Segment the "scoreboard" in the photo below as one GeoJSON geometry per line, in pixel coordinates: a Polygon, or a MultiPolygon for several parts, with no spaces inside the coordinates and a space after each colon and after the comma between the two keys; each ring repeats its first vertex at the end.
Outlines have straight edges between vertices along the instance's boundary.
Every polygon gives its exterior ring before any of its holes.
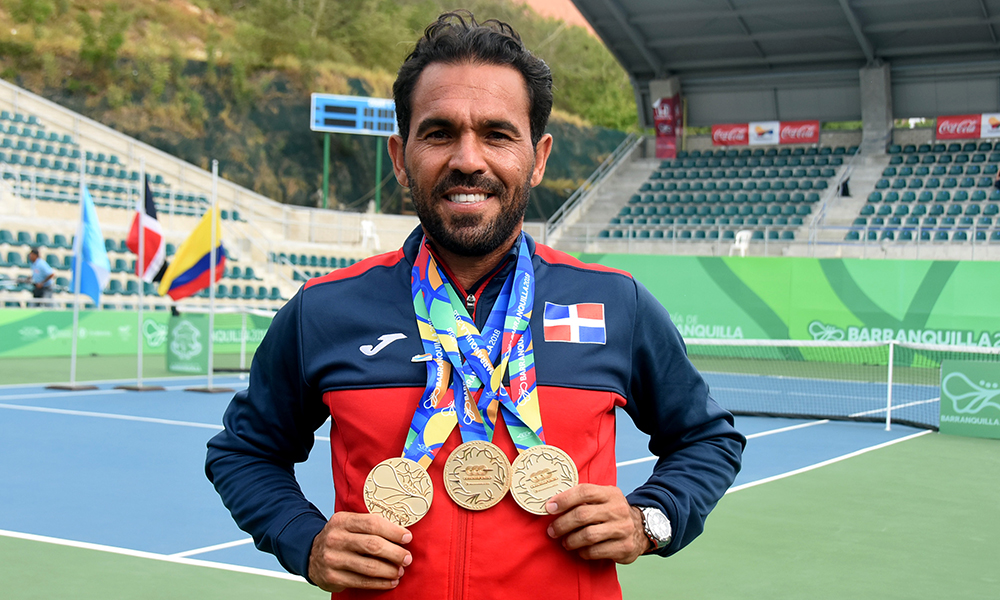
{"type": "Polygon", "coordinates": [[[397,132],[397,128],[394,101],[390,99],[313,93],[311,97],[311,130],[328,133],[344,133],[381,136],[387,137],[397,132]]]}

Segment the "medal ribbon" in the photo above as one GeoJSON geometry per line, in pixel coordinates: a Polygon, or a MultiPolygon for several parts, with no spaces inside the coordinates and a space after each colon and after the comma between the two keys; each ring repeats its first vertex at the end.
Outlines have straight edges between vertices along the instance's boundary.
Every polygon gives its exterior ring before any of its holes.
{"type": "Polygon", "coordinates": [[[534,273],[526,242],[522,234],[514,277],[506,280],[487,320],[483,335],[479,332],[453,287],[448,284],[447,276],[437,264],[424,241],[412,271],[411,283],[418,326],[426,353],[423,357],[428,367],[428,382],[410,428],[404,454],[427,468],[457,422],[464,440],[492,440],[498,411],[503,410],[506,424],[518,451],[545,443],[538,404],[531,338],[529,323],[534,300],[534,273]],[[517,401],[513,400],[503,384],[503,375],[509,369],[512,389],[517,388],[517,401]],[[504,348],[499,364],[494,368],[500,346],[504,348]]]}

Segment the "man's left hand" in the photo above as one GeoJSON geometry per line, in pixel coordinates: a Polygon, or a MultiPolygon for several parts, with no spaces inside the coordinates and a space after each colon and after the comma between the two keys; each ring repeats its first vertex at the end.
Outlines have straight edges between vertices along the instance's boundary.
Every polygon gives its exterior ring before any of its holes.
{"type": "Polygon", "coordinates": [[[592,484],[581,484],[551,498],[545,507],[549,514],[559,515],[548,527],[548,536],[562,539],[563,547],[571,551],[575,551],[583,558],[589,560],[610,559],[623,564],[632,563],[649,548],[649,542],[644,532],[641,513],[638,508],[629,505],[623,493],[615,486],[600,486],[592,484]]]}

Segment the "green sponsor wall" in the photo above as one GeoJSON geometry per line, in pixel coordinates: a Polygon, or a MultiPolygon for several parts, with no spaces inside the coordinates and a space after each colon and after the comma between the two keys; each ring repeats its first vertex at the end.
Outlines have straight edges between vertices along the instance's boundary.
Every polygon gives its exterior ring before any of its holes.
{"type": "Polygon", "coordinates": [[[890,340],[949,345],[1000,346],[1000,262],[975,262],[793,258],[777,257],[703,257],[595,254],[582,254],[579,259],[631,272],[661,301],[686,338],[718,338],[886,341],[890,340]]]}
{"type": "MultiPolygon", "coordinates": [[[[0,357],[58,357],[71,355],[72,311],[53,311],[38,309],[1,309],[0,314],[0,357]]],[[[80,311],[78,349],[79,355],[135,355],[137,350],[138,317],[135,311],[80,311]]],[[[242,323],[240,314],[217,314],[215,318],[214,351],[219,354],[238,353],[240,349],[242,323]]],[[[142,331],[144,353],[163,354],[167,349],[169,312],[144,312],[142,331]]],[[[271,318],[247,315],[247,350],[250,354],[258,345],[270,323],[271,318]]]]}
{"type": "Polygon", "coordinates": [[[957,360],[944,360],[942,366],[940,431],[944,433],[967,436],[1000,439],[1000,364],[994,364],[957,360]]]}

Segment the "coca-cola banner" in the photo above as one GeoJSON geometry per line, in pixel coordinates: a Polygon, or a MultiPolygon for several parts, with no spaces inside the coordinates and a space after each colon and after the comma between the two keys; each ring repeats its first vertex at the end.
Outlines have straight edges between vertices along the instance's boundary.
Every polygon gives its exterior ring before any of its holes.
{"type": "Polygon", "coordinates": [[[981,116],[980,136],[984,138],[1000,138],[1000,113],[986,113],[981,116]]]}
{"type": "Polygon", "coordinates": [[[977,114],[970,115],[940,116],[937,119],[936,139],[941,140],[962,139],[979,138],[981,122],[983,115],[977,114]]]}
{"type": "Polygon", "coordinates": [[[717,124],[712,126],[712,135],[713,145],[748,145],[748,124],[744,123],[742,124],[717,124]]]}
{"type": "Polygon", "coordinates": [[[713,145],[766,145],[789,144],[818,144],[820,136],[820,122],[816,120],[804,121],[775,121],[755,122],[740,124],[718,124],[712,126],[712,137],[713,145]]]}
{"type": "Polygon", "coordinates": [[[681,120],[681,104],[680,93],[672,96],[660,98],[653,103],[654,123],[656,131],[656,158],[675,158],[677,153],[677,141],[681,120]]]}
{"type": "Polygon", "coordinates": [[[781,122],[780,131],[780,143],[785,144],[818,144],[820,137],[820,124],[818,120],[809,120],[805,121],[790,121],[781,122]]]}

